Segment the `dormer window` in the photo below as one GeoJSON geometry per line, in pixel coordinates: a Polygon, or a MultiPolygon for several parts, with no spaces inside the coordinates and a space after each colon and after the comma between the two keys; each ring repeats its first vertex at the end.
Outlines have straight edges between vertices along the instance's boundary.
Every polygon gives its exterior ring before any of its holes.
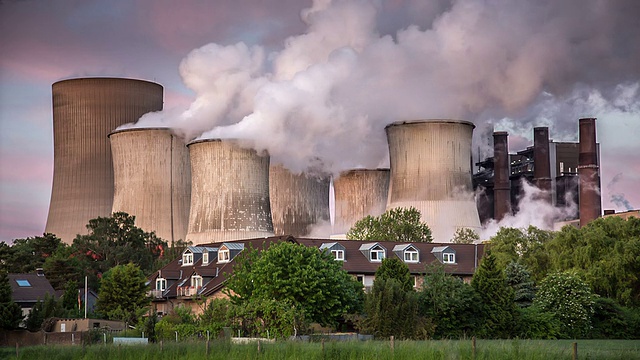
{"type": "Polygon", "coordinates": [[[331,253],[335,260],[342,261],[344,261],[344,250],[332,250],[331,253]]]}
{"type": "Polygon", "coordinates": [[[221,247],[218,253],[218,262],[221,263],[226,263],[230,261],[230,250],[225,247],[221,247]]]}
{"type": "Polygon", "coordinates": [[[167,285],[166,279],[162,278],[157,278],[156,281],[156,285],[155,289],[161,291],[165,291],[166,289],[166,283],[167,285]]]}
{"type": "Polygon", "coordinates": [[[345,261],[345,247],[341,244],[337,242],[333,242],[331,243],[323,243],[319,248],[320,251],[327,251],[331,253],[331,256],[334,260],[339,261],[345,261]]]}
{"type": "Polygon", "coordinates": [[[194,257],[193,253],[189,250],[187,250],[183,253],[182,260],[182,266],[193,265],[194,261],[194,257]]]}
{"type": "Polygon", "coordinates": [[[443,263],[454,263],[456,262],[455,257],[455,253],[443,253],[443,263]]]}
{"type": "Polygon", "coordinates": [[[210,252],[207,251],[203,252],[202,263],[203,265],[207,265],[209,262],[209,253],[210,252]]]}
{"type": "Polygon", "coordinates": [[[202,277],[199,275],[193,275],[191,278],[191,286],[197,289],[198,288],[202,287],[202,277]]]}
{"type": "Polygon", "coordinates": [[[385,257],[385,249],[380,246],[375,246],[377,247],[373,247],[370,251],[370,260],[373,261],[382,261],[385,257]]]}
{"type": "Polygon", "coordinates": [[[411,244],[401,244],[394,246],[393,251],[400,259],[407,263],[418,263],[420,260],[419,250],[415,246],[411,244]]]}
{"type": "Polygon", "coordinates": [[[432,248],[432,252],[436,258],[444,264],[456,264],[456,251],[452,248],[448,246],[440,246],[432,248]]]}
{"type": "Polygon", "coordinates": [[[418,251],[415,250],[411,248],[412,249],[409,249],[405,250],[404,255],[404,261],[406,262],[410,262],[415,263],[413,262],[418,262],[418,251]]]}

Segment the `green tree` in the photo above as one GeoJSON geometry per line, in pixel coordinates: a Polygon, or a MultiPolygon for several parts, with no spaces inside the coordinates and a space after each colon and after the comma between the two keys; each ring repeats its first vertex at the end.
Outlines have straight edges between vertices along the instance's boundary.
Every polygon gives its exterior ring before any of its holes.
{"type": "Polygon", "coordinates": [[[414,280],[406,263],[405,263],[396,257],[392,257],[383,259],[380,266],[378,268],[375,273],[375,279],[396,279],[402,286],[403,290],[408,291],[413,291],[414,287],[414,280]]]}
{"type": "Polygon", "coordinates": [[[480,305],[482,314],[482,324],[479,329],[479,334],[484,337],[493,338],[509,338],[511,335],[511,330],[514,324],[514,316],[516,312],[515,306],[513,300],[514,296],[513,291],[506,283],[505,275],[503,269],[498,266],[496,258],[491,252],[487,252],[487,254],[482,260],[478,269],[474,275],[471,284],[481,299],[480,305]]]}
{"type": "Polygon", "coordinates": [[[535,295],[535,285],[531,278],[530,274],[527,270],[525,266],[515,262],[510,262],[505,269],[506,281],[509,286],[514,290],[514,302],[520,307],[527,307],[531,305],[535,295]]]}
{"type": "Polygon", "coordinates": [[[368,216],[356,222],[352,228],[346,234],[347,239],[354,240],[379,241],[416,242],[432,242],[433,238],[429,226],[425,223],[421,222],[421,213],[416,209],[412,207],[407,209],[401,208],[390,209],[378,217],[368,216]]]}
{"type": "Polygon", "coordinates": [[[3,271],[0,271],[0,329],[5,329],[9,330],[18,328],[24,317],[22,313],[21,307],[12,300],[12,292],[7,273],[3,271]]]}
{"type": "Polygon", "coordinates": [[[446,273],[443,265],[432,265],[427,267],[422,287],[419,292],[420,313],[431,319],[435,327],[434,338],[460,338],[466,336],[471,336],[478,325],[477,321],[480,317],[480,299],[478,295],[470,285],[465,283],[460,279],[446,273]]]}
{"type": "Polygon", "coordinates": [[[279,242],[258,253],[255,249],[246,249],[247,253],[237,258],[233,274],[228,280],[226,290],[234,303],[248,305],[250,300],[254,303],[269,300],[274,300],[295,310],[302,316],[312,322],[317,322],[323,325],[335,324],[344,314],[357,311],[361,305],[362,297],[362,285],[344,271],[340,262],[336,261],[326,252],[319,252],[318,249],[288,242],[279,242]]]}
{"type": "Polygon", "coordinates": [[[477,232],[472,229],[468,228],[458,228],[455,233],[453,238],[451,242],[457,244],[471,244],[475,242],[479,241],[480,238],[477,232]]]}
{"type": "Polygon", "coordinates": [[[562,337],[575,338],[585,337],[589,332],[591,328],[591,319],[594,313],[594,296],[588,284],[572,273],[565,272],[552,274],[546,277],[540,284],[538,292],[534,301],[534,305],[545,311],[553,313],[561,322],[560,332],[562,337]]]}
{"type": "Polygon", "coordinates": [[[43,266],[47,279],[55,290],[60,290],[64,289],[69,281],[73,281],[77,282],[84,281],[85,270],[83,269],[88,265],[82,263],[80,259],[85,257],[75,253],[74,252],[74,248],[62,243],[52,255],[46,259],[43,266]]]}
{"type": "Polygon", "coordinates": [[[41,330],[44,321],[49,318],[54,317],[61,317],[65,316],[65,311],[61,305],[61,303],[52,296],[48,294],[45,294],[45,298],[35,304],[27,316],[25,322],[26,328],[30,331],[37,331],[41,330]]]}
{"type": "Polygon", "coordinates": [[[0,253],[4,253],[2,259],[4,269],[10,273],[29,273],[34,271],[38,268],[43,267],[45,260],[55,252],[58,246],[63,242],[53,234],[46,232],[43,236],[31,237],[23,239],[18,239],[14,240],[13,245],[9,247],[4,246],[0,249],[0,253]]]}
{"type": "Polygon", "coordinates": [[[543,230],[530,225],[527,229],[509,228],[502,227],[495,236],[490,239],[490,248],[495,257],[499,267],[504,269],[510,262],[514,261],[524,265],[530,272],[535,281],[539,281],[546,276],[551,263],[550,256],[546,247],[553,237],[555,233],[543,230]]]}
{"type": "Polygon", "coordinates": [[[118,265],[106,272],[102,279],[97,304],[97,310],[109,319],[126,321],[132,324],[136,324],[139,316],[146,308],[150,302],[147,293],[146,277],[140,268],[132,263],[125,265],[118,265]]]}

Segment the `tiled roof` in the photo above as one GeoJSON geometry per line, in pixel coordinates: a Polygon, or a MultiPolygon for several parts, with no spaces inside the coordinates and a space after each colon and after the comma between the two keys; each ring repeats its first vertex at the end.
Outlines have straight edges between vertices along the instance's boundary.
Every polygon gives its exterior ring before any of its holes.
{"type": "Polygon", "coordinates": [[[44,275],[39,275],[35,273],[29,274],[8,274],[10,284],[12,291],[12,299],[17,303],[33,303],[39,300],[43,300],[46,294],[53,296],[55,296],[55,291],[44,275]],[[19,283],[20,283],[28,286],[20,286],[19,283]]]}

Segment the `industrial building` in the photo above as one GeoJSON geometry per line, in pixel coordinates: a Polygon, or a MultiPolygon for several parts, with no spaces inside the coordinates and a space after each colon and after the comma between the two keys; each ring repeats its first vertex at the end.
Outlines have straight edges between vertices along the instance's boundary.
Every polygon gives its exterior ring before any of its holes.
{"type": "Polygon", "coordinates": [[[113,131],[109,136],[113,158],[114,182],[114,191],[112,212],[125,212],[135,217],[135,225],[148,232],[154,231],[157,236],[169,242],[184,240],[186,236],[191,198],[191,176],[188,150],[184,142],[167,128],[131,128],[113,131]]]}
{"type": "Polygon", "coordinates": [[[45,232],[55,234],[66,243],[71,243],[77,234],[87,234],[86,225],[91,218],[110,216],[112,210],[114,191],[114,179],[111,148],[107,135],[119,126],[137,121],[144,113],[163,110],[163,87],[156,83],[140,80],[116,78],[79,78],[56,82],[52,86],[54,153],[54,169],[51,199],[45,232]]]}

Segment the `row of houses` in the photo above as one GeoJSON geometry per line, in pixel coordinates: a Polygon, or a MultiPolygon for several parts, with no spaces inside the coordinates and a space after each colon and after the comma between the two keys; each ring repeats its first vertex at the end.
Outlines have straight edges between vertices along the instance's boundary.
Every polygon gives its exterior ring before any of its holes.
{"type": "Polygon", "coordinates": [[[341,262],[343,269],[363,283],[366,290],[373,285],[375,272],[385,258],[396,257],[406,263],[414,280],[414,287],[420,287],[427,264],[442,264],[447,273],[459,277],[467,282],[471,279],[485,251],[485,244],[445,244],[423,243],[402,243],[386,241],[362,241],[327,239],[296,238],[292,236],[268,237],[198,245],[187,247],[179,257],[149,277],[150,295],[154,309],[161,315],[168,314],[177,306],[190,307],[195,314],[201,313],[210,299],[227,297],[222,291],[225,281],[232,273],[237,256],[244,251],[251,248],[260,250],[265,249],[275,243],[284,241],[316,248],[320,251],[329,251],[336,262],[341,262]]]}

